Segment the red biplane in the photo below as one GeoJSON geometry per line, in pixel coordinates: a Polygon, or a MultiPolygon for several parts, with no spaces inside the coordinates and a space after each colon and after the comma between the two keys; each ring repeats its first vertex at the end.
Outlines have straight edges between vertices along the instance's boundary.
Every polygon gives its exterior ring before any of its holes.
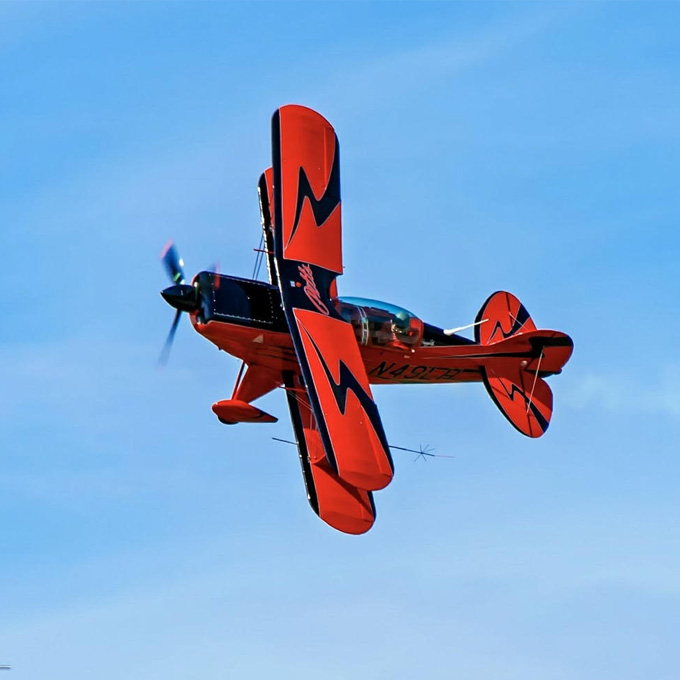
{"type": "Polygon", "coordinates": [[[309,502],[319,517],[340,532],[364,534],[376,520],[373,492],[387,487],[393,476],[393,462],[370,384],[482,382],[501,412],[522,434],[535,438],[545,433],[553,411],[552,392],[544,378],[559,373],[572,354],[573,342],[565,333],[538,329],[523,305],[509,292],[495,292],[483,305],[474,322],[474,341],[458,334],[463,328],[446,330],[427,323],[403,308],[369,299],[338,297],[336,277],[343,273],[338,139],[332,126],[319,113],[301,106],[287,105],[275,112],[272,122],[273,167],[265,171],[259,180],[259,196],[269,283],[202,271],[188,285],[184,283],[183,264],[172,244],[161,255],[174,284],[161,293],[177,311],[163,354],[170,348],[182,311],[187,311],[197,332],[243,362],[231,398],[214,403],[212,409],[223,424],[277,421],[251,402],[279,387],[285,388],[309,502]]]}

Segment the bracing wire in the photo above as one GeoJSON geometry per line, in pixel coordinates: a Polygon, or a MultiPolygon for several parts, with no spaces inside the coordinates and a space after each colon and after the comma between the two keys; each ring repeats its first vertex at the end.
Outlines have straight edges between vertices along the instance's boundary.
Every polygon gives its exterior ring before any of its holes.
{"type": "Polygon", "coordinates": [[[258,278],[262,263],[264,254],[264,248],[263,250],[264,242],[264,235],[261,235],[260,240],[259,246],[257,249],[257,253],[255,262],[253,270],[252,279],[256,279],[258,278]]]}

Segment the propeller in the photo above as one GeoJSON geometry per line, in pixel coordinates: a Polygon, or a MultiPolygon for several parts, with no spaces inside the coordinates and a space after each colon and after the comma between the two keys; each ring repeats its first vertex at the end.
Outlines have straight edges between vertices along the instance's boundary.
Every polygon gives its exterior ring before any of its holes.
{"type": "Polygon", "coordinates": [[[163,347],[158,362],[160,366],[166,366],[174,340],[175,334],[178,327],[182,312],[178,309],[176,313],[163,347]]]}
{"type": "Polygon", "coordinates": [[[184,263],[178,252],[177,248],[173,242],[169,241],[164,248],[160,257],[170,279],[173,284],[183,284],[185,280],[184,268],[184,263]]]}
{"type": "Polygon", "coordinates": [[[183,310],[190,313],[198,308],[198,290],[193,286],[185,284],[184,263],[174,243],[171,241],[166,244],[161,254],[161,260],[173,285],[163,290],[161,294],[168,304],[177,310],[159,358],[159,365],[166,366],[183,310]]]}

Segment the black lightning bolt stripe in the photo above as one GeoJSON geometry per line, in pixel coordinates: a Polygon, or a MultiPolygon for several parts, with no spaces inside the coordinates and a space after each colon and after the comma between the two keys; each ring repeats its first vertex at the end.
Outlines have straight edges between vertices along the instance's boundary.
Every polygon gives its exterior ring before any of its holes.
{"type": "Polygon", "coordinates": [[[321,352],[308,331],[304,329],[305,333],[310,341],[323,368],[338,408],[343,415],[345,414],[347,393],[352,390],[369,418],[374,429],[380,441],[392,469],[394,469],[393,463],[386,438],[380,418],[377,406],[361,385],[355,376],[343,361],[339,359],[339,381],[336,382],[321,352]]]}
{"type": "Polygon", "coordinates": [[[340,203],[339,149],[338,141],[336,135],[334,158],[330,176],[328,184],[321,199],[317,200],[315,196],[306,173],[302,165],[299,169],[298,189],[296,211],[295,217],[290,236],[286,245],[290,244],[298,228],[305,199],[309,201],[317,227],[321,227],[340,203]]]}
{"type": "MultiPolygon", "coordinates": [[[[507,333],[503,330],[502,325],[500,320],[497,320],[492,331],[489,336],[490,339],[494,337],[497,331],[499,330],[504,340],[520,331],[521,329],[530,318],[530,316],[524,305],[520,303],[520,306],[517,314],[514,318],[513,324],[511,328],[507,333]]],[[[475,327],[476,341],[479,342],[479,337],[481,334],[481,330],[479,326],[475,327]]],[[[478,322],[482,320],[483,315],[481,312],[476,320],[478,322]]],[[[485,311],[485,306],[482,310],[485,311]]]]}
{"type": "MultiPolygon", "coordinates": [[[[493,338],[498,330],[505,339],[520,331],[525,324],[530,319],[530,315],[524,305],[520,302],[517,314],[513,319],[513,324],[510,330],[506,333],[503,329],[500,320],[497,320],[491,332],[488,337],[493,338]]],[[[493,293],[481,307],[475,319],[476,326],[474,330],[475,338],[475,342],[480,343],[481,337],[481,329],[480,324],[484,318],[486,313],[486,309],[489,302],[498,293],[493,293]]],[[[509,304],[507,302],[507,292],[506,294],[506,303],[508,307],[508,315],[510,316],[509,304]]]]}
{"type": "MultiPolygon", "coordinates": [[[[530,402],[525,391],[517,386],[508,378],[501,377],[496,377],[508,397],[513,401],[515,394],[519,394],[531,411],[543,433],[548,429],[549,422],[538,409],[533,401],[530,402]],[[500,379],[502,378],[511,382],[512,388],[509,392],[500,379]]],[[[486,370],[482,369],[482,372],[484,384],[489,394],[499,409],[512,425],[518,430],[524,434],[517,425],[506,412],[497,397],[491,384],[486,370]]]]}

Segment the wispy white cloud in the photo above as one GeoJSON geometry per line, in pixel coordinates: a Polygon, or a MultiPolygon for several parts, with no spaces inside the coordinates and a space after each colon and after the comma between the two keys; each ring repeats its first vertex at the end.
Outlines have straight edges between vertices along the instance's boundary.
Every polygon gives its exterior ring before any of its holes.
{"type": "Polygon", "coordinates": [[[648,381],[644,383],[633,380],[626,375],[625,369],[619,374],[600,374],[592,372],[575,381],[571,381],[561,392],[561,398],[573,408],[582,409],[598,407],[607,411],[625,414],[646,413],[676,417],[680,415],[680,364],[670,364],[661,369],[660,374],[650,376],[648,381]]]}
{"type": "Polygon", "coordinates": [[[417,105],[419,93],[431,94],[434,88],[446,87],[447,80],[499,59],[509,51],[528,40],[547,31],[573,12],[574,8],[561,7],[540,10],[487,25],[473,33],[457,31],[455,25],[445,38],[434,41],[430,39],[415,47],[397,46],[375,59],[353,64],[351,72],[344,70],[327,79],[331,86],[331,92],[317,90],[308,94],[311,102],[337,99],[337,109],[347,105],[355,109],[359,100],[363,111],[394,106],[397,101],[406,102],[408,106],[417,105]]]}

